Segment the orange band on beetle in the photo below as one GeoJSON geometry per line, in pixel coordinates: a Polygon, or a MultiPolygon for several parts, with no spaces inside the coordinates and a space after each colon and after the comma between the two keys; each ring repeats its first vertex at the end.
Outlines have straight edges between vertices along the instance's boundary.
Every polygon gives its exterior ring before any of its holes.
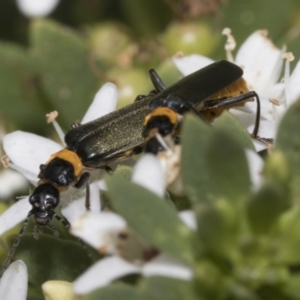
{"type": "Polygon", "coordinates": [[[83,166],[81,161],[77,154],[73,151],[67,150],[68,149],[63,149],[53,154],[50,158],[46,164],[50,161],[55,158],[59,158],[64,160],[67,161],[73,165],[74,169],[74,173],[76,177],[80,176],[83,170],[83,166]]]}
{"type": "Polygon", "coordinates": [[[143,126],[146,126],[149,121],[152,117],[159,116],[164,116],[168,117],[170,121],[172,124],[176,124],[178,120],[177,113],[173,110],[167,107],[160,107],[155,109],[144,118],[144,121],[143,126]]]}

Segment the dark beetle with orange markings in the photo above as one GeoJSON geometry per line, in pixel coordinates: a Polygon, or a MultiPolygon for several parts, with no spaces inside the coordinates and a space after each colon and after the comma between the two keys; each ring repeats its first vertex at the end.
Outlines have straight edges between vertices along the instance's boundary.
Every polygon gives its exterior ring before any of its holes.
{"type": "Polygon", "coordinates": [[[8,265],[28,223],[29,218],[33,216],[37,226],[45,226],[53,230],[51,222],[54,217],[61,219],[54,211],[59,202],[59,193],[71,186],[80,188],[85,185],[87,189],[86,200],[86,208],[89,209],[89,196],[88,192],[89,170],[97,168],[106,168],[111,163],[141,152],[144,148],[149,152],[156,153],[164,149],[155,137],[158,132],[163,138],[170,135],[175,139],[177,135],[176,129],[186,111],[193,111],[209,123],[221,114],[223,110],[243,105],[248,101],[253,101],[253,97],[257,99],[257,106],[256,125],[252,134],[255,138],[258,131],[260,112],[260,106],[257,94],[253,90],[249,92],[242,76],[243,72],[241,68],[227,61],[220,61],[207,66],[184,78],[167,88],[154,70],[150,70],[150,77],[155,88],[148,96],[138,96],[134,103],[88,123],[82,125],[74,124],[69,132],[65,136],[66,148],[52,155],[46,164],[41,165],[39,175],[40,181],[29,198],[32,207],[16,240],[4,264],[4,270],[8,265]]]}

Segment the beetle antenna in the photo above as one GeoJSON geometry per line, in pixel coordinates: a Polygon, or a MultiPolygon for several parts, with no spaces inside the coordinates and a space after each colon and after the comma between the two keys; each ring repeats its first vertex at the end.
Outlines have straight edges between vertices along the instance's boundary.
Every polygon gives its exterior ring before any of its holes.
{"type": "MultiPolygon", "coordinates": [[[[54,216],[58,221],[64,225],[66,229],[69,229],[71,225],[70,224],[67,220],[68,219],[63,218],[56,214],[54,214],[54,216]]],[[[92,255],[87,248],[87,245],[79,238],[77,238],[77,239],[81,245],[82,247],[86,252],[89,257],[92,257],[92,255]]]]}
{"type": "Polygon", "coordinates": [[[54,214],[54,217],[61,223],[62,223],[65,228],[68,229],[70,228],[70,224],[67,219],[63,218],[56,214],[54,214]]]}
{"type": "Polygon", "coordinates": [[[59,235],[59,233],[57,229],[52,223],[49,223],[45,226],[52,231],[54,235],[54,236],[58,237],[59,235]]]}
{"type": "Polygon", "coordinates": [[[28,214],[19,233],[16,238],[9,252],[5,261],[4,261],[0,275],[0,279],[1,278],[4,272],[8,267],[11,261],[16,249],[18,246],[22,237],[24,234],[28,225],[30,218],[33,213],[32,210],[28,213],[28,214]]]}

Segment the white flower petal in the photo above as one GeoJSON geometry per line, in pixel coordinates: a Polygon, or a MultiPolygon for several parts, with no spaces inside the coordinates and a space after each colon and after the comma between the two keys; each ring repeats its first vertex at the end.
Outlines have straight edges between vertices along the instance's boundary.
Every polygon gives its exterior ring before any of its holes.
{"type": "Polygon", "coordinates": [[[105,179],[102,179],[94,183],[98,184],[97,185],[99,189],[100,190],[107,191],[107,187],[105,179]]]}
{"type": "Polygon", "coordinates": [[[28,198],[30,197],[25,197],[14,204],[5,211],[5,212],[0,215],[0,235],[1,235],[21,222],[26,218],[29,212],[32,208],[30,204],[28,198]]]}
{"type": "Polygon", "coordinates": [[[4,273],[0,281],[0,300],[27,300],[27,293],[28,279],[27,268],[25,264],[20,260],[16,260],[18,261],[13,262],[4,273]]]}
{"type": "MultiPolygon", "coordinates": [[[[237,117],[242,126],[247,127],[255,123],[256,117],[257,105],[256,101],[252,102],[247,102],[244,106],[235,108],[230,110],[231,113],[237,117]],[[244,115],[243,113],[239,112],[244,112],[244,115]]],[[[262,120],[274,121],[279,119],[279,114],[278,109],[279,111],[282,107],[284,109],[283,104],[278,103],[279,105],[274,110],[274,104],[270,102],[270,100],[264,97],[260,97],[260,107],[261,111],[260,118],[262,120]]]]}
{"type": "Polygon", "coordinates": [[[126,275],[135,273],[139,273],[140,269],[136,266],[128,262],[117,256],[108,257],[101,260],[96,263],[91,267],[83,274],[75,280],[73,288],[75,294],[81,295],[82,294],[86,294],[98,288],[102,287],[119,278],[126,275]]]}
{"type": "Polygon", "coordinates": [[[156,194],[161,197],[163,197],[165,192],[164,187],[164,176],[162,168],[158,160],[155,155],[149,154],[145,154],[136,164],[134,168],[132,177],[132,181],[142,186],[156,194]]]}
{"type": "Polygon", "coordinates": [[[255,152],[249,149],[245,149],[246,157],[248,162],[250,177],[254,191],[256,191],[260,188],[262,181],[262,171],[264,166],[264,162],[262,158],[255,152]]]}
{"type": "Polygon", "coordinates": [[[284,90],[285,86],[283,82],[279,82],[270,87],[270,89],[268,91],[268,95],[269,99],[274,99],[278,100],[281,104],[285,104],[285,101],[283,101],[284,95],[284,90]]]}
{"type": "Polygon", "coordinates": [[[63,202],[61,210],[62,215],[66,218],[71,225],[72,227],[74,222],[79,216],[80,216],[86,212],[85,201],[85,196],[84,196],[77,198],[76,196],[74,200],[67,201],[63,201],[63,202]]]}
{"type": "Polygon", "coordinates": [[[185,76],[186,76],[210,64],[214,62],[212,59],[196,54],[191,54],[193,55],[181,56],[183,57],[173,56],[172,60],[178,70],[185,76]]]}
{"type": "Polygon", "coordinates": [[[4,169],[4,170],[0,172],[0,183],[1,181],[0,190],[0,198],[2,199],[6,199],[13,195],[13,193],[18,192],[16,191],[24,190],[27,186],[28,188],[28,181],[19,173],[13,170],[9,169],[4,169]]]}
{"type": "MultiPolygon", "coordinates": [[[[273,121],[263,121],[261,120],[260,122],[258,136],[262,138],[274,139],[276,135],[277,129],[277,123],[273,121]]],[[[264,144],[254,139],[253,138],[254,145],[257,152],[258,152],[267,148],[267,145],[264,144]]],[[[254,125],[252,125],[247,128],[247,129],[250,134],[253,131],[254,125]]]]}
{"type": "Polygon", "coordinates": [[[125,220],[118,215],[112,212],[105,211],[98,213],[86,212],[74,221],[70,230],[72,234],[80,238],[92,246],[97,249],[105,248],[106,252],[110,253],[113,252],[114,243],[115,239],[113,238],[126,229],[127,225],[125,220]]]}
{"type": "Polygon", "coordinates": [[[257,31],[250,35],[247,39],[241,46],[236,57],[235,63],[243,68],[244,72],[243,76],[246,80],[251,90],[255,90],[258,94],[268,95],[268,90],[279,78],[282,67],[283,61],[281,56],[282,52],[274,46],[270,40],[266,36],[266,31],[257,31]]]}
{"type": "MultiPolygon", "coordinates": [[[[85,190],[79,190],[70,187],[68,191],[62,196],[62,202],[63,204],[61,210],[63,216],[70,222],[71,226],[76,219],[87,211],[85,205],[86,199],[85,194],[85,190]],[[68,200],[73,199],[75,200],[68,200]],[[78,196],[81,195],[83,196],[78,196]]],[[[90,184],[90,212],[100,212],[100,195],[99,190],[97,184],[93,183],[94,184],[90,184]]]]}
{"type": "MultiPolygon", "coordinates": [[[[276,133],[277,124],[273,121],[269,121],[261,120],[259,125],[259,129],[258,136],[262,137],[263,138],[274,138],[276,133]]],[[[249,125],[248,130],[251,133],[254,127],[254,124],[250,126],[249,125]]]]}
{"type": "Polygon", "coordinates": [[[20,10],[25,16],[30,17],[42,17],[47,15],[51,13],[55,8],[59,2],[59,0],[17,0],[17,4],[20,10]]]}
{"type": "Polygon", "coordinates": [[[251,113],[243,111],[245,110],[243,109],[238,108],[236,109],[230,109],[230,113],[234,115],[242,126],[245,128],[249,127],[250,125],[254,124],[255,120],[255,115],[251,113]]]}
{"type": "Polygon", "coordinates": [[[101,206],[100,194],[99,189],[97,183],[97,182],[90,184],[90,211],[95,213],[100,212],[101,206]]]}
{"type": "Polygon", "coordinates": [[[300,97],[300,83],[299,85],[300,79],[300,62],[299,60],[293,72],[290,77],[290,99],[292,103],[299,99],[300,97]]]}
{"type": "Polygon", "coordinates": [[[116,86],[112,83],[106,83],[97,93],[95,96],[93,101],[82,120],[82,124],[86,123],[99,118],[115,110],[117,104],[118,96],[118,92],[116,86]]]}
{"type": "Polygon", "coordinates": [[[186,210],[184,211],[180,211],[179,214],[179,218],[184,222],[187,227],[194,231],[197,230],[197,223],[195,213],[191,210],[186,210]]]}
{"type": "Polygon", "coordinates": [[[177,261],[165,254],[160,254],[152,260],[144,265],[142,269],[142,274],[145,276],[156,276],[154,275],[176,278],[184,280],[189,280],[193,277],[192,271],[189,267],[177,261]]]}
{"type": "MultiPolygon", "coordinates": [[[[49,159],[52,154],[62,149],[62,146],[55,142],[37,135],[25,132],[19,131],[15,131],[15,132],[5,135],[3,139],[3,147],[6,154],[13,163],[18,166],[33,173],[38,174],[39,172],[39,166],[44,163],[49,159]]],[[[26,177],[27,178],[26,174],[22,174],[26,177]]]]}

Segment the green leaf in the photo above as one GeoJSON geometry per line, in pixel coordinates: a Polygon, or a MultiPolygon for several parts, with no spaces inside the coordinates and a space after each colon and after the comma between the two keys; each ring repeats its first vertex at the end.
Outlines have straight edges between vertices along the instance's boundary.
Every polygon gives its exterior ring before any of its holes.
{"type": "Polygon", "coordinates": [[[171,13],[165,3],[159,0],[146,1],[124,0],[120,2],[121,10],[123,11],[123,15],[127,21],[136,32],[145,38],[146,36],[150,36],[159,31],[166,26],[171,17],[171,13]]]}
{"type": "Polygon", "coordinates": [[[131,228],[137,232],[140,236],[144,238],[153,246],[179,259],[187,262],[191,262],[191,232],[181,221],[177,215],[176,211],[162,199],[151,192],[140,186],[118,177],[113,177],[107,179],[108,192],[111,198],[112,203],[117,212],[125,218],[131,228]]]}
{"type": "Polygon", "coordinates": [[[279,251],[278,252],[277,258],[279,261],[289,265],[296,266],[297,270],[300,263],[300,254],[299,250],[300,244],[300,236],[299,232],[300,224],[300,209],[299,205],[294,205],[291,209],[284,213],[282,217],[280,218],[278,227],[279,231],[280,240],[280,244],[278,247],[279,251]]]}
{"type": "Polygon", "coordinates": [[[300,157],[299,153],[300,145],[300,137],[299,133],[300,123],[300,100],[296,101],[288,110],[284,116],[279,127],[276,139],[275,148],[281,150],[285,155],[295,176],[294,180],[295,184],[294,185],[299,192],[300,180],[300,157]]]}
{"type": "Polygon", "coordinates": [[[291,206],[290,198],[285,189],[280,186],[280,185],[269,182],[264,184],[257,193],[250,198],[248,202],[247,209],[248,218],[251,225],[255,233],[266,233],[283,212],[287,210],[291,206]]]}
{"type": "Polygon", "coordinates": [[[40,95],[38,94],[37,85],[38,83],[36,75],[32,68],[34,61],[30,59],[26,49],[15,45],[1,43],[0,48],[0,102],[1,110],[4,114],[2,117],[6,118],[16,123],[17,126],[27,131],[33,131],[41,134],[46,127],[45,116],[45,104],[41,102],[40,95]]]}
{"type": "Polygon", "coordinates": [[[234,218],[234,213],[229,213],[229,218],[228,218],[228,214],[215,205],[204,204],[206,205],[199,205],[196,207],[197,217],[197,224],[198,226],[197,235],[199,238],[199,242],[198,247],[199,251],[209,251],[214,254],[221,254],[224,258],[230,250],[233,245],[234,231],[230,230],[232,226],[233,222],[228,222],[228,219],[233,219],[232,218],[232,214],[234,218]]]}
{"type": "Polygon", "coordinates": [[[199,117],[189,114],[184,117],[182,132],[182,160],[181,162],[182,178],[185,190],[191,200],[194,204],[208,201],[211,190],[211,183],[207,171],[207,164],[205,155],[208,139],[211,133],[211,128],[199,119],[199,117]]]}
{"type": "Polygon", "coordinates": [[[226,294],[226,278],[219,267],[214,263],[210,260],[201,258],[195,265],[194,283],[194,287],[198,295],[206,299],[212,299],[216,300],[227,299],[226,294]]]}
{"type": "Polygon", "coordinates": [[[283,286],[283,290],[284,294],[291,298],[288,299],[300,299],[300,275],[298,274],[293,274],[295,275],[290,276],[285,285],[283,286]]]}
{"type": "Polygon", "coordinates": [[[118,176],[124,178],[128,180],[130,180],[132,176],[132,171],[133,171],[132,167],[124,165],[120,165],[122,166],[117,166],[117,167],[114,172],[114,176],[118,176]]]}
{"type": "Polygon", "coordinates": [[[29,275],[29,282],[39,288],[40,288],[41,284],[48,280],[57,280],[74,281],[92,262],[87,253],[80,244],[79,241],[66,241],[47,234],[42,234],[37,242],[31,234],[25,234],[22,238],[20,245],[16,250],[15,259],[22,259],[27,266],[29,275]]]}
{"type": "Polygon", "coordinates": [[[291,181],[293,178],[291,173],[291,168],[288,157],[283,152],[276,149],[277,150],[273,150],[271,154],[266,158],[263,174],[265,178],[283,186],[284,187],[288,190],[290,186],[291,181]]]}
{"type": "Polygon", "coordinates": [[[69,127],[74,121],[82,118],[87,108],[92,101],[99,85],[98,80],[92,73],[88,64],[88,55],[89,55],[85,41],[81,36],[69,29],[49,20],[44,19],[40,19],[32,22],[30,31],[33,56],[35,60],[36,66],[41,78],[41,89],[43,90],[45,101],[47,101],[51,107],[59,112],[62,118],[59,118],[69,127]]]}
{"type": "Polygon", "coordinates": [[[228,132],[230,132],[231,136],[235,138],[240,144],[244,148],[248,148],[254,150],[255,150],[254,145],[250,136],[249,132],[243,127],[241,125],[237,119],[231,114],[227,111],[224,111],[220,117],[215,120],[214,125],[215,128],[222,129],[228,132]]]}
{"type": "Polygon", "coordinates": [[[248,165],[244,149],[231,133],[222,129],[216,129],[213,132],[211,138],[208,142],[206,160],[207,158],[207,170],[214,190],[217,195],[223,196],[230,201],[235,202],[239,201],[241,197],[245,196],[249,193],[250,187],[250,176],[248,168],[248,165]]]}
{"type": "MultiPolygon", "coordinates": [[[[281,0],[250,0],[246,1],[232,0],[227,2],[221,10],[224,17],[222,20],[221,26],[225,26],[232,29],[238,45],[239,45],[244,41],[246,37],[258,29],[267,29],[270,33],[274,41],[278,40],[288,29],[294,14],[299,10],[299,0],[287,0],[284,6],[281,0]]],[[[277,46],[281,47],[282,43],[277,46]]]]}
{"type": "Polygon", "coordinates": [[[228,283],[228,288],[230,296],[230,299],[237,300],[260,300],[259,296],[256,293],[256,292],[247,286],[235,281],[233,281],[228,283]]]}
{"type": "Polygon", "coordinates": [[[112,284],[110,285],[94,291],[87,296],[83,297],[84,300],[100,300],[98,299],[105,300],[122,300],[126,299],[131,300],[143,300],[145,299],[142,294],[133,287],[132,286],[118,283],[116,284],[112,284]]]}
{"type": "Polygon", "coordinates": [[[141,289],[147,294],[151,296],[151,299],[156,300],[164,299],[165,300],[179,300],[183,299],[196,300],[196,299],[201,300],[194,294],[194,290],[191,282],[182,280],[165,277],[152,276],[152,277],[145,278],[141,285],[141,289]]]}

